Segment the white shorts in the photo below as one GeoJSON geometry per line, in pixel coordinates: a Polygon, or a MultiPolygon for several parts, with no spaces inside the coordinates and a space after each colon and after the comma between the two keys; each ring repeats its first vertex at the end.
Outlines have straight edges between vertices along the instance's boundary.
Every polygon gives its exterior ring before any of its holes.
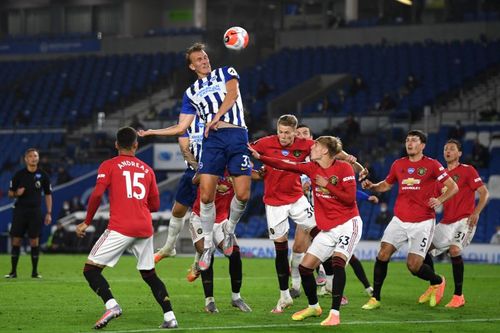
{"type": "Polygon", "coordinates": [[[434,245],[435,249],[430,252],[435,256],[447,251],[451,245],[456,246],[462,250],[469,245],[475,233],[476,227],[477,226],[471,227],[467,224],[468,219],[467,217],[450,224],[445,224],[439,223],[436,227],[432,243],[434,245]]]}
{"type": "Polygon", "coordinates": [[[146,238],[139,238],[126,236],[114,231],[106,229],[104,232],[95,244],[88,257],[89,260],[100,265],[114,267],[123,253],[128,249],[130,249],[137,259],[137,270],[150,270],[154,268],[154,259],[153,236],[146,238]]]}
{"type": "Polygon", "coordinates": [[[401,246],[408,240],[408,253],[416,254],[425,258],[432,241],[435,225],[435,219],[431,219],[416,223],[404,222],[395,216],[394,216],[386,228],[383,235],[381,242],[385,242],[393,245],[397,249],[401,248],[401,246]]]}
{"type": "MultiPolygon", "coordinates": [[[[193,244],[200,240],[204,238],[203,231],[201,224],[201,219],[197,214],[192,213],[190,217],[190,221],[189,228],[193,244]]],[[[216,247],[223,241],[224,237],[223,226],[227,221],[227,219],[220,223],[215,223],[213,229],[213,241],[216,247]]]]}
{"type": "Polygon", "coordinates": [[[358,215],[343,224],[331,229],[327,231],[322,231],[314,238],[312,243],[306,252],[318,258],[322,262],[326,261],[329,258],[336,252],[344,254],[347,258],[347,263],[354,252],[354,250],[360,239],[362,234],[363,224],[362,220],[358,215]]]}
{"type": "Polygon", "coordinates": [[[294,203],[280,206],[275,206],[265,205],[269,237],[271,240],[279,238],[287,234],[290,227],[288,220],[289,217],[300,227],[305,230],[308,230],[316,226],[314,215],[314,209],[304,195],[294,203]]]}

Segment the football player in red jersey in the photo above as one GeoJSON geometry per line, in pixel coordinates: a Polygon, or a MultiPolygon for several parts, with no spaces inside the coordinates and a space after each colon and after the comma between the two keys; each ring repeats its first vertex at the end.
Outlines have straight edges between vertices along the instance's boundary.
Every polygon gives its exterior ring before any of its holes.
{"type": "Polygon", "coordinates": [[[456,183],[448,175],[446,171],[439,162],[422,154],[428,137],[420,130],[412,130],[407,133],[405,145],[407,156],[399,159],[394,162],[385,180],[374,184],[366,179],[362,184],[364,188],[379,192],[389,191],[396,182],[399,188],[394,210],[394,216],[384,232],[374,268],[373,295],[362,308],[368,311],[381,307],[380,296],[383,283],[387,273],[387,268],[390,258],[403,244],[408,243],[407,267],[413,275],[431,283],[433,289],[428,301],[433,308],[441,301],[445,286],[445,278],[434,273],[430,266],[424,263],[424,259],[432,241],[435,224],[435,209],[456,194],[458,190],[456,183]],[[448,188],[446,192],[435,198],[436,182],[441,183],[448,188]]]}
{"type": "Polygon", "coordinates": [[[83,237],[99,206],[104,192],[108,190],[110,206],[110,217],[107,229],[94,245],[85,264],[83,273],[90,286],[102,299],[106,307],[106,311],[93,327],[97,329],[103,328],[113,319],[119,317],[123,311],[112,294],[108,283],[102,274],[102,270],[107,266],[112,267],[116,264],[125,250],[130,249],[137,259],[137,267],[143,279],[149,286],[156,300],[162,308],[164,315],[164,321],[160,328],[174,328],[178,326],[165,285],[157,276],[154,268],[153,247],[153,230],[151,212],[157,211],[160,205],[159,194],[153,169],[134,156],[138,146],[136,131],[130,127],[125,127],[118,130],[115,145],[120,155],[102,162],[99,168],[95,187],[89,199],[85,221],[77,226],[76,232],[79,237],[83,237]]]}
{"type": "MultiPolygon", "coordinates": [[[[274,241],[276,252],[275,264],[280,290],[280,297],[276,306],[271,312],[280,314],[286,308],[292,305],[293,301],[288,287],[290,272],[288,261],[288,236],[289,226],[288,219],[291,218],[297,225],[293,253],[304,253],[309,243],[309,232],[315,225],[313,208],[303,193],[299,174],[270,167],[266,167],[264,175],[264,195],[263,200],[265,204],[269,238],[274,241]]],[[[277,122],[277,134],[264,137],[251,144],[252,148],[259,153],[264,155],[296,162],[304,162],[309,155],[314,141],[309,139],[296,138],[297,119],[294,115],[286,114],[280,117],[277,122]]],[[[356,160],[341,149],[336,157],[343,159],[356,160]]],[[[355,166],[359,172],[365,170],[359,163],[355,162],[355,166]]]]}
{"type": "MultiPolygon", "coordinates": [[[[227,172],[224,177],[220,177],[216,190],[216,197],[215,199],[216,211],[213,239],[215,246],[223,252],[223,244],[224,234],[223,230],[224,224],[228,222],[231,202],[234,196],[233,181],[227,172]]],[[[244,312],[252,312],[251,308],[247,305],[240,295],[240,291],[242,283],[242,264],[240,250],[235,237],[233,253],[229,256],[229,270],[231,281],[232,297],[231,305],[244,312]]],[[[213,290],[213,265],[214,259],[212,253],[211,263],[208,269],[202,271],[199,267],[196,259],[188,273],[187,278],[189,282],[193,282],[201,274],[205,298],[205,311],[209,313],[215,313],[219,312],[216,306],[213,290]]],[[[198,188],[196,199],[192,208],[189,227],[193,243],[197,252],[197,256],[202,255],[204,248],[204,238],[200,215],[200,189],[198,188]]],[[[198,175],[194,177],[193,182],[198,185],[200,177],[198,175]]]]}
{"type": "Polygon", "coordinates": [[[340,324],[340,316],[339,312],[346,279],[345,266],[360,239],[362,231],[362,221],[359,214],[356,202],[356,183],[354,171],[350,164],[335,158],[342,150],[342,144],[339,138],[328,136],[322,136],[315,140],[310,153],[311,162],[304,162],[288,161],[268,156],[262,155],[250,146],[253,156],[271,167],[300,174],[305,174],[311,179],[313,190],[315,206],[315,218],[319,233],[314,239],[299,267],[303,288],[308,299],[309,307],[296,313],[292,316],[292,320],[303,320],[309,317],[316,317],[322,315],[322,310],[318,302],[315,279],[313,274],[314,270],[320,263],[333,256],[332,264],[334,274],[332,296],[332,306],[328,316],[320,325],[327,326],[332,326],[340,324]]]}
{"type": "MultiPolygon", "coordinates": [[[[462,148],[460,142],[454,139],[447,141],[444,147],[444,158],[447,163],[447,174],[457,183],[459,190],[457,194],[443,204],[444,213],[441,221],[436,227],[430,251],[433,255],[437,255],[447,251],[451,258],[455,289],[453,297],[446,306],[449,308],[457,308],[465,305],[465,299],[463,295],[462,290],[464,271],[464,265],[461,253],[464,248],[469,245],[474,235],[479,216],[488,201],[489,193],[482,181],[476,170],[473,166],[460,163],[459,160],[462,154],[462,148]],[[475,205],[475,195],[476,191],[479,195],[479,202],[475,205]]],[[[432,288],[430,286],[425,293],[418,299],[420,303],[427,302],[432,288]]],[[[433,268],[432,257],[428,253],[425,262],[433,268]]],[[[442,192],[448,189],[443,187],[442,192]]]]}

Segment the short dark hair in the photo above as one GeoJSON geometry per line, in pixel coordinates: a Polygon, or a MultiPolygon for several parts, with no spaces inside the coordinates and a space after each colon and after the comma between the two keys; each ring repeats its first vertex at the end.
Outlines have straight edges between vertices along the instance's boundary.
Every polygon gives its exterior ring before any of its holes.
{"type": "Polygon", "coordinates": [[[29,148],[25,151],[24,156],[27,156],[29,153],[34,152],[38,153],[39,155],[39,153],[38,149],[32,147],[30,148],[29,148]]]}
{"type": "Polygon", "coordinates": [[[189,66],[191,63],[190,55],[195,52],[204,51],[206,47],[205,44],[197,42],[191,46],[186,50],[185,57],[187,66],[189,66]]]}
{"type": "Polygon", "coordinates": [[[310,131],[310,127],[308,125],[301,123],[297,125],[297,129],[302,128],[308,128],[310,131]]]}
{"type": "Polygon", "coordinates": [[[462,146],[460,142],[458,140],[454,139],[451,139],[447,140],[447,141],[445,145],[448,144],[454,144],[456,145],[458,150],[461,152],[462,152],[462,146]]]}
{"type": "Polygon", "coordinates": [[[117,144],[120,148],[130,150],[134,144],[135,143],[137,142],[137,132],[131,127],[122,127],[117,131],[116,138],[117,144]]]}
{"type": "Polygon", "coordinates": [[[425,144],[427,140],[427,136],[423,131],[419,130],[409,130],[406,137],[411,136],[415,136],[419,137],[420,141],[425,144]]]}

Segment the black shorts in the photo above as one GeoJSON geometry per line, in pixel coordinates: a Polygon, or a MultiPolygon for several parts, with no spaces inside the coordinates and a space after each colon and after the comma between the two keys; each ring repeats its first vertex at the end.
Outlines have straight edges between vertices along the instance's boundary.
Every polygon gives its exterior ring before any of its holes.
{"type": "Polygon", "coordinates": [[[40,236],[42,225],[42,213],[40,208],[27,208],[15,207],[13,214],[13,221],[11,226],[10,233],[11,237],[23,237],[27,233],[29,238],[37,238],[40,236]]]}

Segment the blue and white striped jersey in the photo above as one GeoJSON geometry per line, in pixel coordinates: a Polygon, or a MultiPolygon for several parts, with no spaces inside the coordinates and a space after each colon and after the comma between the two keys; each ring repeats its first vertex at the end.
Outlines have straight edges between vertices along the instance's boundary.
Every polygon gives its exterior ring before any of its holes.
{"type": "MultiPolygon", "coordinates": [[[[190,150],[194,157],[199,162],[201,155],[203,136],[204,138],[204,129],[205,125],[198,116],[195,116],[194,120],[188,128],[186,132],[182,137],[189,137],[190,150]]],[[[190,165],[186,162],[187,166],[191,169],[194,169],[190,165]]]]}
{"type": "MultiPolygon", "coordinates": [[[[206,78],[196,80],[184,93],[181,113],[190,114],[198,114],[202,121],[206,123],[210,122],[218,111],[222,103],[227,92],[226,87],[226,82],[232,79],[239,79],[239,75],[233,67],[223,67],[213,70],[206,78]]],[[[238,90],[238,98],[232,107],[220,120],[241,127],[246,128],[243,106],[240,92],[238,90]]]]}

